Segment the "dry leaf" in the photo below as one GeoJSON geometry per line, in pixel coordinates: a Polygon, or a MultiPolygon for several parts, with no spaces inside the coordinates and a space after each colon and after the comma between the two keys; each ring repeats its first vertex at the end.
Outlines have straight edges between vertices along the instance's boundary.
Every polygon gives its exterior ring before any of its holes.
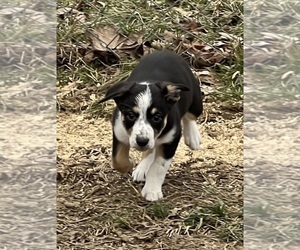
{"type": "Polygon", "coordinates": [[[172,32],[165,30],[163,34],[164,39],[165,41],[169,41],[170,42],[174,40],[175,36],[176,35],[172,32]]]}
{"type": "Polygon", "coordinates": [[[115,27],[107,25],[108,26],[104,26],[98,27],[88,31],[87,34],[92,41],[92,46],[94,50],[100,51],[121,50],[134,49],[141,45],[142,43],[143,32],[130,33],[128,37],[126,37],[119,33],[115,27]]]}
{"type": "Polygon", "coordinates": [[[124,42],[121,47],[121,49],[134,49],[141,45],[143,41],[143,32],[140,31],[140,32],[133,33],[129,34],[129,35],[124,42]]]}
{"type": "MultiPolygon", "coordinates": [[[[214,47],[216,46],[202,44],[198,42],[192,42],[184,41],[186,42],[181,42],[181,52],[189,54],[189,58],[193,59],[192,60],[191,64],[196,68],[200,68],[212,66],[217,63],[219,63],[223,62],[225,58],[229,55],[225,50],[225,48],[219,47],[218,49],[214,47]]],[[[221,47],[222,43],[216,43],[221,47]]]]}
{"type": "Polygon", "coordinates": [[[108,51],[112,49],[118,49],[123,42],[124,42],[126,38],[121,36],[118,34],[116,29],[112,26],[106,26],[102,27],[98,27],[88,31],[88,33],[87,33],[89,37],[92,41],[92,46],[94,50],[103,51],[108,51]]]}

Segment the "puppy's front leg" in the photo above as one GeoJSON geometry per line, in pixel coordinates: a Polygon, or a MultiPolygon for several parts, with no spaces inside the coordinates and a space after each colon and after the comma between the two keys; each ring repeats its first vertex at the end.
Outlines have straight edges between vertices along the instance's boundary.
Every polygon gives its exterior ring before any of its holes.
{"type": "Polygon", "coordinates": [[[122,173],[126,173],[132,170],[135,164],[133,160],[131,158],[130,160],[129,154],[130,146],[123,143],[119,141],[116,137],[114,133],[113,134],[113,142],[112,161],[113,168],[122,173]]]}
{"type": "Polygon", "coordinates": [[[161,199],[163,196],[162,189],[162,185],[164,181],[167,172],[172,160],[172,158],[167,160],[165,159],[161,156],[156,156],[155,160],[154,161],[150,167],[146,175],[146,180],[145,185],[142,190],[142,195],[146,200],[151,201],[155,201],[161,199]]]}
{"type": "Polygon", "coordinates": [[[181,134],[179,133],[172,139],[174,140],[170,143],[163,144],[157,147],[155,151],[155,156],[154,160],[146,174],[146,180],[145,185],[142,190],[142,195],[146,200],[153,201],[159,200],[163,197],[162,188],[163,183],[167,172],[174,156],[180,140],[181,134]]]}
{"type": "Polygon", "coordinates": [[[134,181],[136,181],[140,182],[145,181],[146,173],[147,175],[148,170],[153,163],[155,158],[155,152],[156,152],[155,148],[144,152],[143,153],[142,160],[137,166],[135,170],[133,171],[132,176],[134,181]]]}

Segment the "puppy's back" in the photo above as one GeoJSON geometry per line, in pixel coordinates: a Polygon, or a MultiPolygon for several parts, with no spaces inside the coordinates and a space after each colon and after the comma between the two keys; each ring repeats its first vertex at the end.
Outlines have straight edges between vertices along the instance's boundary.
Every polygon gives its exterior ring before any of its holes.
{"type": "Polygon", "coordinates": [[[158,51],[143,57],[140,62],[137,66],[132,72],[128,80],[140,82],[145,81],[167,81],[175,83],[188,84],[197,83],[197,81],[193,75],[191,71],[187,62],[180,56],[175,53],[170,51],[165,50],[163,51],[158,51]]]}

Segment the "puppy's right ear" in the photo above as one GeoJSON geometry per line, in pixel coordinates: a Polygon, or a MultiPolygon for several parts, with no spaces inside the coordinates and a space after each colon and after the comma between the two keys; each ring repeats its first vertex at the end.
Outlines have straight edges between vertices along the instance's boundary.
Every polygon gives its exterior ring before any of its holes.
{"type": "Polygon", "coordinates": [[[100,99],[99,103],[102,103],[108,100],[117,98],[122,96],[126,93],[130,91],[130,90],[134,85],[136,83],[132,82],[120,82],[111,86],[106,93],[105,97],[101,100],[100,99]]]}

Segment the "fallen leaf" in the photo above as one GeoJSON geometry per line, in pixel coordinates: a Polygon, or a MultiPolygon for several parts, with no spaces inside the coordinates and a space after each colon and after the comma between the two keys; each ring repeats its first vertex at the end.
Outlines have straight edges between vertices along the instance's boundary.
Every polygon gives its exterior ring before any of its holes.
{"type": "Polygon", "coordinates": [[[120,48],[120,46],[126,39],[125,37],[121,36],[113,26],[105,26],[103,27],[97,27],[93,29],[88,30],[87,34],[88,36],[92,41],[92,46],[94,50],[103,51],[107,51],[120,48]]]}
{"type": "Polygon", "coordinates": [[[114,26],[106,25],[108,26],[104,26],[93,28],[95,29],[88,30],[87,35],[92,41],[92,48],[95,50],[100,51],[123,50],[128,50],[135,49],[141,45],[143,41],[142,39],[143,37],[143,33],[141,32],[137,32],[129,34],[128,37],[126,37],[118,32],[118,31],[114,26]]]}
{"type": "Polygon", "coordinates": [[[164,40],[170,42],[174,40],[175,36],[176,35],[172,32],[165,30],[163,34],[164,40]]]}
{"type": "Polygon", "coordinates": [[[131,32],[127,38],[126,36],[126,39],[121,46],[121,48],[119,48],[125,50],[130,49],[134,49],[141,45],[143,41],[143,33],[141,30],[140,32],[132,33],[131,32]]]}
{"type": "Polygon", "coordinates": [[[181,43],[180,49],[181,51],[180,52],[184,54],[188,54],[191,61],[190,63],[196,68],[200,68],[213,66],[217,63],[219,63],[223,62],[225,58],[229,55],[222,47],[216,48],[212,45],[204,44],[199,43],[201,42],[188,42],[186,41],[181,43]]]}

